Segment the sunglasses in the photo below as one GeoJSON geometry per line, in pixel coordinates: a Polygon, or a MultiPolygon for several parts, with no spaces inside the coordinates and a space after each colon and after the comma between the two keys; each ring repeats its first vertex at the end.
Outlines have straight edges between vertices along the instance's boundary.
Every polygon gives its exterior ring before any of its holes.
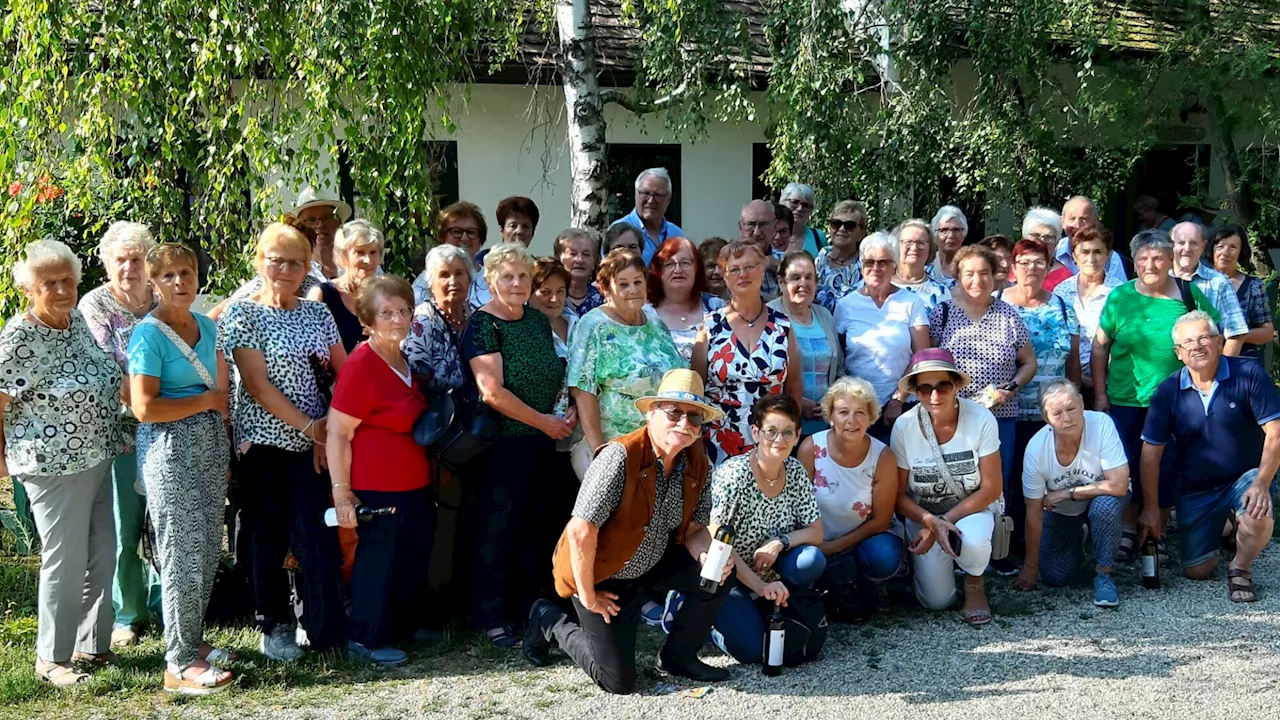
{"type": "Polygon", "coordinates": [[[832,233],[839,233],[842,229],[848,232],[852,232],[862,227],[862,221],[844,220],[840,220],[835,218],[831,218],[827,222],[832,233]]]}
{"type": "Polygon", "coordinates": [[[662,411],[670,422],[677,423],[682,419],[686,419],[691,427],[700,427],[705,423],[705,418],[704,414],[698,411],[688,411],[674,405],[663,405],[656,408],[662,411]]]}
{"type": "Polygon", "coordinates": [[[915,385],[915,392],[924,397],[929,397],[935,392],[942,394],[947,394],[955,390],[955,384],[950,381],[944,381],[935,385],[925,384],[919,384],[915,385]]]}

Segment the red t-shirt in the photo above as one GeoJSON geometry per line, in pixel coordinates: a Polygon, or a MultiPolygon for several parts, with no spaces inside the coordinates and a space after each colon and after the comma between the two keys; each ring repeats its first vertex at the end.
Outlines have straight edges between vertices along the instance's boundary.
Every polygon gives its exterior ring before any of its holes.
{"type": "Polygon", "coordinates": [[[367,343],[362,343],[349,357],[339,373],[331,407],[362,421],[356,428],[352,445],[351,485],[353,491],[399,492],[422,488],[430,483],[430,469],[425,450],[413,438],[413,426],[418,416],[428,407],[426,399],[416,386],[411,388],[367,343]]]}
{"type": "Polygon", "coordinates": [[[1060,266],[1047,273],[1046,278],[1043,284],[1043,289],[1050,292],[1060,283],[1074,274],[1070,269],[1065,266],[1060,266]]]}

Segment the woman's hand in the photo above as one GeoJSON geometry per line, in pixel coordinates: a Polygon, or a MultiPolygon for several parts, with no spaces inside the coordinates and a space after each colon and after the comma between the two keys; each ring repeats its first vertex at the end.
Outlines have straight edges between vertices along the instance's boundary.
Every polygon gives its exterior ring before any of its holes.
{"type": "Polygon", "coordinates": [[[538,428],[548,436],[554,440],[558,440],[566,438],[572,433],[573,425],[566,420],[558,417],[552,414],[543,414],[541,426],[538,428]]]}
{"type": "Polygon", "coordinates": [[[1035,589],[1037,582],[1038,569],[1024,564],[1012,584],[1013,588],[1020,591],[1029,591],[1035,589]]]}
{"type": "Polygon", "coordinates": [[[903,403],[892,396],[883,409],[883,418],[886,425],[891,427],[898,417],[900,417],[903,411],[903,403]]]}
{"type": "Polygon", "coordinates": [[[909,551],[917,555],[924,555],[931,549],[936,540],[934,533],[929,527],[922,527],[917,533],[916,537],[908,546],[909,551]]]}
{"type": "Polygon", "coordinates": [[[1005,404],[1016,399],[1017,394],[1012,391],[996,388],[995,388],[993,393],[994,403],[996,406],[1005,404]]]}
{"type": "Polygon", "coordinates": [[[782,543],[778,539],[773,539],[763,544],[755,552],[752,559],[752,567],[758,573],[762,572],[772,567],[776,562],[778,556],[783,548],[782,543]]]}
{"type": "Polygon", "coordinates": [[[333,489],[333,500],[339,527],[348,528],[355,528],[357,524],[356,508],[360,503],[358,498],[349,487],[339,487],[333,489]]]}
{"type": "Polygon", "coordinates": [[[228,393],[222,390],[216,389],[206,391],[204,394],[208,409],[218,412],[225,420],[229,415],[229,398],[228,393]]]}
{"type": "Polygon", "coordinates": [[[1042,500],[1044,510],[1049,511],[1054,510],[1055,506],[1070,499],[1068,490],[1055,490],[1047,493],[1042,500]]]}
{"type": "Polygon", "coordinates": [[[802,397],[800,401],[802,418],[807,419],[819,419],[821,416],[821,407],[818,403],[807,398],[802,397]]]}
{"type": "MultiPolygon", "coordinates": [[[[724,564],[721,573],[720,583],[722,584],[727,581],[730,576],[735,572],[735,563],[731,560],[724,564]]],[[[707,553],[705,552],[699,553],[698,562],[700,566],[705,566],[707,559],[707,553]]]]}
{"type": "Polygon", "coordinates": [[[764,585],[759,593],[760,596],[774,602],[778,607],[787,606],[787,600],[789,597],[789,590],[783,582],[779,581],[775,581],[764,585]]]}
{"type": "Polygon", "coordinates": [[[568,410],[565,415],[564,420],[569,426],[571,430],[575,428],[578,420],[578,416],[576,406],[570,405],[568,410]]]}

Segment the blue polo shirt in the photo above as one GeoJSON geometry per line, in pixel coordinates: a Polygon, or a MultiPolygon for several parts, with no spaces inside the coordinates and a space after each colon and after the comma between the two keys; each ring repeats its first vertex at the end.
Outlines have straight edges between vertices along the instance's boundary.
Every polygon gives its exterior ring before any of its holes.
{"type": "Polygon", "coordinates": [[[1222,356],[1219,361],[1214,385],[1206,395],[1195,387],[1185,367],[1160,383],[1152,399],[1141,438],[1147,443],[1164,446],[1171,443],[1181,492],[1196,492],[1219,489],[1233,483],[1246,472],[1259,467],[1265,436],[1261,426],[1280,417],[1280,394],[1261,364],[1257,360],[1222,356]]]}
{"type": "Polygon", "coordinates": [[[651,236],[638,215],[638,211],[633,209],[633,211],[610,225],[624,223],[637,229],[645,240],[642,249],[642,259],[647,266],[654,255],[663,242],[672,237],[679,237],[685,235],[680,227],[664,219],[662,229],[657,238],[651,236]]]}

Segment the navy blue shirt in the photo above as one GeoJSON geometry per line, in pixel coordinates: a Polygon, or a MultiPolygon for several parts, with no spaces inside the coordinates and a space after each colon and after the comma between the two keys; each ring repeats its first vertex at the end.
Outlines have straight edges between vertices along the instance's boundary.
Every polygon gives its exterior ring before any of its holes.
{"type": "Polygon", "coordinates": [[[1261,426],[1280,417],[1280,394],[1261,364],[1257,360],[1222,356],[1219,361],[1215,385],[1207,397],[1193,385],[1188,369],[1184,368],[1160,383],[1152,399],[1141,438],[1147,443],[1163,446],[1173,442],[1174,466],[1179,474],[1179,490],[1185,492],[1197,492],[1221,488],[1233,483],[1246,472],[1259,467],[1265,436],[1261,426]]]}

